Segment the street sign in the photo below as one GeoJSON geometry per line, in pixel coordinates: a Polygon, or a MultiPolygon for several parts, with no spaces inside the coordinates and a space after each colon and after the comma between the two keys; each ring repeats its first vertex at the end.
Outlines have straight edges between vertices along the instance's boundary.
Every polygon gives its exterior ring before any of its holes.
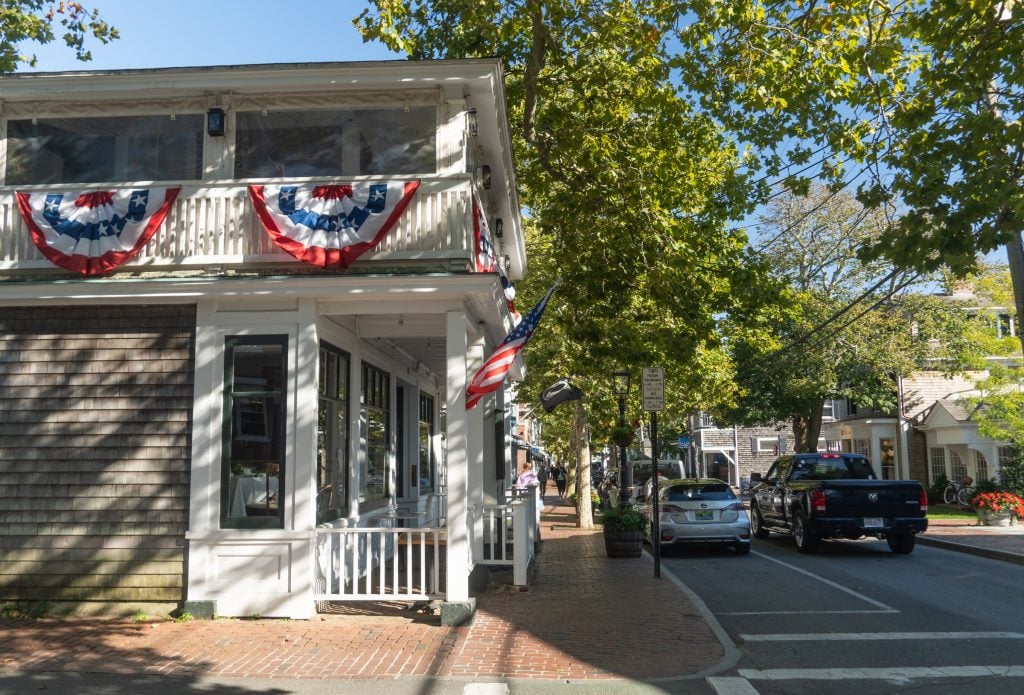
{"type": "Polygon", "coordinates": [[[648,411],[664,411],[664,370],[660,367],[643,368],[642,374],[643,406],[643,410],[648,411]]]}
{"type": "Polygon", "coordinates": [[[680,436],[678,439],[678,446],[681,448],[685,448],[689,447],[690,443],[689,437],[685,436],[680,436]]]}

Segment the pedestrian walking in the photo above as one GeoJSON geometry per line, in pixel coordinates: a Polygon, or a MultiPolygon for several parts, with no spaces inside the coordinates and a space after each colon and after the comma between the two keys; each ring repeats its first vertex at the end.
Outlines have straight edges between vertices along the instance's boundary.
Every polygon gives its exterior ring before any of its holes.
{"type": "Polygon", "coordinates": [[[565,470],[561,465],[556,462],[553,468],[553,474],[558,492],[559,498],[564,498],[564,495],[566,487],[566,477],[565,470]]]}
{"type": "Polygon", "coordinates": [[[541,465],[537,476],[540,489],[540,494],[542,497],[546,495],[546,489],[549,477],[548,465],[541,465]]]}
{"type": "Polygon", "coordinates": [[[520,490],[527,490],[530,486],[534,486],[538,485],[538,478],[532,467],[531,463],[527,461],[522,464],[521,469],[516,481],[516,488],[520,490]]]}

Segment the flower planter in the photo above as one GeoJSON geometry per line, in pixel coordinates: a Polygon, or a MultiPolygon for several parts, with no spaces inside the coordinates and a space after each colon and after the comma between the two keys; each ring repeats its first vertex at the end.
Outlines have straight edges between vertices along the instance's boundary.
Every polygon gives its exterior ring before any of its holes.
{"type": "Polygon", "coordinates": [[[641,557],[643,548],[643,531],[620,531],[614,532],[605,530],[604,535],[606,553],[609,558],[636,558],[641,557]]]}
{"type": "Polygon", "coordinates": [[[1011,525],[1014,520],[1014,513],[1009,511],[995,512],[987,510],[979,510],[979,517],[982,525],[1006,527],[1011,525]]]}

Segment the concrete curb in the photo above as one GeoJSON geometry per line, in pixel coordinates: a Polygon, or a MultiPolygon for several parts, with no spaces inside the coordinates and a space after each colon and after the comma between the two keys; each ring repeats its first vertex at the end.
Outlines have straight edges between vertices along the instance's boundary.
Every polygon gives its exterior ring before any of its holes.
{"type": "Polygon", "coordinates": [[[1016,564],[1024,564],[1024,555],[1016,553],[981,547],[958,542],[917,535],[917,542],[921,544],[974,555],[1016,564]]]}

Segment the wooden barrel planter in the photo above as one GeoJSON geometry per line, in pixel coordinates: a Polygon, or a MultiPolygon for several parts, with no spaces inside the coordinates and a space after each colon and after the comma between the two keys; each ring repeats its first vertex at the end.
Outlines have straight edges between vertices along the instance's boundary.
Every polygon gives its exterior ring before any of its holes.
{"type": "Polygon", "coordinates": [[[627,531],[611,532],[605,531],[604,536],[606,549],[606,553],[609,558],[636,558],[641,557],[643,546],[643,531],[627,531]]]}

